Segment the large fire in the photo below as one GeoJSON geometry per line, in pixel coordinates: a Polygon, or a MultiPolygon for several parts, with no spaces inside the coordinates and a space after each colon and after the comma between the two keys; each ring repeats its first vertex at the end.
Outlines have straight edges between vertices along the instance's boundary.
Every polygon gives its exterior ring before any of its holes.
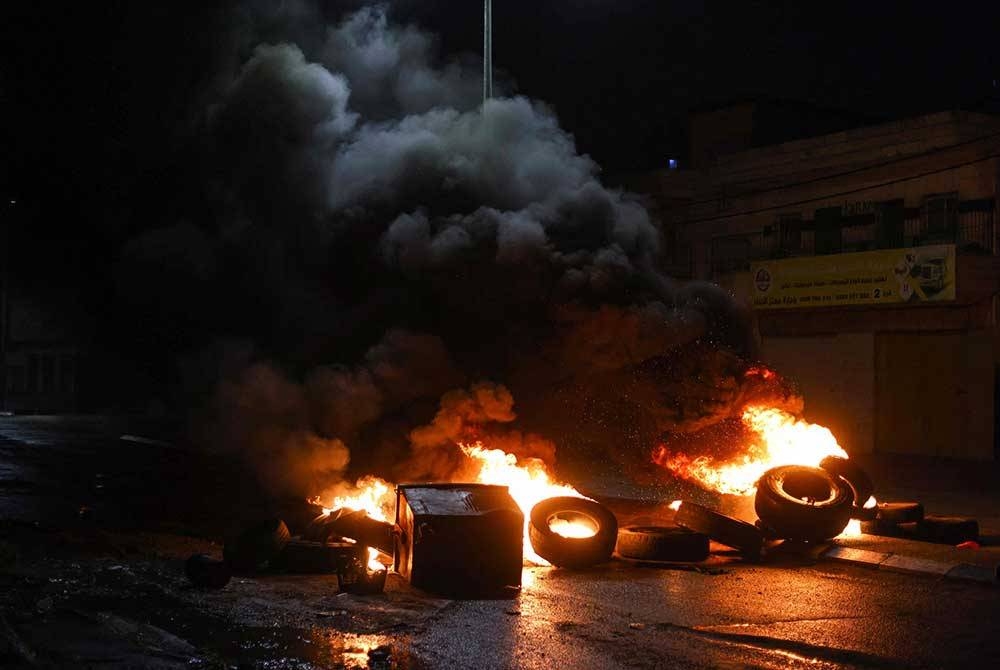
{"type": "Polygon", "coordinates": [[[686,454],[673,452],[665,445],[659,446],[652,457],[654,461],[677,475],[694,481],[707,489],[729,494],[748,496],[755,494],[757,481],[764,472],[774,467],[785,465],[817,466],[822,459],[828,456],[838,456],[846,458],[847,454],[827,428],[798,419],[781,409],[759,406],[750,406],[742,413],[742,420],[756,438],[747,445],[743,453],[735,458],[721,461],[709,456],[692,457],[686,454]]]}
{"type": "MultiPolygon", "coordinates": [[[[826,456],[848,457],[829,429],[799,419],[781,409],[751,405],[742,413],[742,420],[755,437],[740,456],[727,460],[718,460],[708,456],[691,457],[683,453],[671,452],[664,444],[657,448],[652,460],[679,476],[692,480],[708,489],[728,494],[750,496],[754,494],[757,480],[768,469],[782,465],[799,465],[816,466],[826,456]]],[[[528,537],[528,522],[531,510],[539,501],[556,496],[585,497],[572,487],[554,481],[543,461],[533,458],[518,460],[515,455],[476,443],[457,445],[469,459],[470,470],[476,473],[468,478],[477,483],[508,486],[511,496],[525,515],[524,560],[540,565],[549,564],[534,552],[528,537]]],[[[326,496],[325,512],[343,508],[363,511],[376,520],[391,522],[395,505],[394,485],[376,477],[366,477],[357,481],[353,488],[326,496]]],[[[566,537],[590,537],[596,531],[586,524],[564,519],[554,519],[549,526],[553,531],[566,537]]],[[[371,567],[382,567],[376,560],[378,550],[370,549],[371,567]]],[[[856,524],[844,531],[844,535],[860,534],[860,527],[856,524]]],[[[866,506],[874,505],[874,498],[866,506]]]]}
{"type": "MultiPolygon", "coordinates": [[[[558,496],[585,497],[572,487],[553,481],[544,462],[534,458],[523,459],[519,462],[515,455],[496,449],[487,448],[480,441],[472,444],[459,444],[460,449],[470,460],[470,469],[476,473],[471,479],[477,483],[507,486],[512,497],[525,516],[524,559],[542,566],[550,564],[532,550],[528,535],[528,521],[531,510],[537,503],[545,499],[558,496]]],[[[322,498],[325,513],[342,508],[364,511],[375,520],[392,521],[395,504],[395,494],[393,485],[377,477],[366,477],[357,481],[354,487],[338,495],[330,494],[322,498]]],[[[566,537],[590,537],[596,530],[583,523],[564,519],[554,519],[550,526],[551,530],[566,537]]],[[[370,568],[375,569],[378,553],[376,549],[370,549],[370,568]]]]}
{"type": "MultiPolygon", "coordinates": [[[[660,445],[653,454],[653,460],[679,476],[692,480],[707,489],[726,494],[750,496],[756,492],[756,483],[765,471],[783,465],[799,465],[817,467],[826,456],[849,457],[829,429],[797,418],[778,408],[751,405],[744,410],[741,419],[756,437],[737,458],[719,461],[709,456],[690,457],[686,454],[672,452],[664,445],[660,445]]],[[[856,537],[862,534],[860,520],[852,519],[839,537],[856,537]]],[[[863,506],[870,509],[878,503],[872,496],[863,506]]]]}

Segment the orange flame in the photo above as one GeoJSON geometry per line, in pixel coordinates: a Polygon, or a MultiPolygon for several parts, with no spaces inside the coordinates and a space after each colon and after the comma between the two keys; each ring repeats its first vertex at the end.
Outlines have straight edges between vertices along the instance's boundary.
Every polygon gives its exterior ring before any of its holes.
{"type": "Polygon", "coordinates": [[[851,519],[842,533],[836,537],[841,538],[850,538],[862,536],[861,523],[859,519],[851,519]]]}
{"type": "MultiPolygon", "coordinates": [[[[519,506],[525,517],[524,542],[524,559],[539,565],[550,565],[547,561],[536,554],[531,546],[528,534],[528,526],[531,509],[539,502],[545,499],[558,496],[585,497],[572,487],[554,482],[549,474],[544,462],[534,458],[523,459],[520,464],[515,456],[498,449],[485,448],[480,441],[470,445],[460,444],[462,451],[480,466],[477,476],[478,483],[507,486],[511,496],[519,506]]],[[[581,522],[556,518],[549,526],[553,531],[566,537],[588,537],[594,535],[597,530],[581,522]]]]}
{"type": "Polygon", "coordinates": [[[743,412],[742,421],[756,436],[742,456],[721,462],[709,456],[692,457],[681,453],[673,453],[663,444],[653,454],[653,460],[681,477],[693,480],[705,488],[723,493],[748,496],[754,494],[757,481],[766,470],[782,465],[796,465],[817,466],[822,459],[828,456],[848,457],[829,429],[798,419],[781,409],[751,405],[743,412]]]}
{"type": "MultiPolygon", "coordinates": [[[[860,519],[851,519],[843,532],[836,537],[841,538],[852,538],[859,537],[863,535],[860,519]]],[[[874,496],[870,496],[863,506],[864,509],[869,509],[873,508],[877,505],[877,501],[874,496]]]]}
{"type": "MultiPolygon", "coordinates": [[[[387,522],[391,520],[395,504],[394,487],[386,481],[374,476],[366,476],[356,481],[354,487],[348,488],[345,494],[339,495],[334,495],[330,505],[323,505],[325,514],[329,514],[338,509],[348,509],[358,511],[363,511],[374,520],[387,522]]],[[[368,569],[375,571],[385,569],[385,565],[378,559],[380,553],[376,548],[368,547],[368,569]]],[[[322,505],[320,495],[311,501],[322,505]]]]}

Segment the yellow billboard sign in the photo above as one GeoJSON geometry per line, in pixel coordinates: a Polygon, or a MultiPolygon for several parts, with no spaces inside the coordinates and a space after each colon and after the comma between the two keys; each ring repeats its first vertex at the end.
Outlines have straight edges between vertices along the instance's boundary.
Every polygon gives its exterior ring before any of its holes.
{"type": "Polygon", "coordinates": [[[754,309],[808,308],[853,305],[895,304],[955,300],[955,245],[938,245],[911,248],[793,258],[758,262],[751,265],[752,298],[754,309]]]}

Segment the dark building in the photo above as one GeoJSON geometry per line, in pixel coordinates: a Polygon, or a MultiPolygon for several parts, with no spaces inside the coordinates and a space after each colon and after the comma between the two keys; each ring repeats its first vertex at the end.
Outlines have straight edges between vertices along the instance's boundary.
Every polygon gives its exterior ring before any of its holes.
{"type": "Polygon", "coordinates": [[[74,294],[74,286],[65,280],[66,258],[58,252],[55,244],[49,244],[50,253],[27,252],[28,245],[23,239],[26,217],[19,211],[20,203],[6,197],[0,215],[0,332],[0,410],[24,413],[60,413],[76,411],[79,407],[78,382],[81,353],[84,347],[87,318],[74,294]]]}
{"type": "Polygon", "coordinates": [[[663,262],[678,277],[713,281],[728,288],[755,310],[765,360],[800,383],[807,403],[807,417],[830,427],[848,450],[902,452],[981,459],[994,458],[996,368],[1000,360],[997,293],[1000,288],[1000,247],[996,227],[1000,173],[1000,117],[981,113],[952,111],[755,147],[754,106],[741,105],[729,110],[714,110],[693,123],[692,141],[697,168],[687,171],[663,170],[632,181],[657,203],[667,242],[663,262]]]}

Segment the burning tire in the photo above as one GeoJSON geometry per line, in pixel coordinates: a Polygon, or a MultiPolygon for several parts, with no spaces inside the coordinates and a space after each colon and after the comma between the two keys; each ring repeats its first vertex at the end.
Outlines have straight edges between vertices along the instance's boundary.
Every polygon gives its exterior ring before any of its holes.
{"type": "Polygon", "coordinates": [[[819,463],[819,467],[834,475],[842,478],[847,481],[854,493],[854,507],[861,509],[874,493],[874,485],[868,475],[858,464],[851,460],[835,456],[830,456],[825,458],[819,463]]]}
{"type": "Polygon", "coordinates": [[[617,519],[606,507],[594,501],[573,497],[556,497],[541,501],[531,509],[529,525],[529,537],[532,547],[538,555],[556,566],[571,568],[581,568],[607,562],[613,553],[618,535],[617,519]],[[593,535],[586,537],[566,537],[553,530],[552,524],[559,520],[585,525],[593,531],[593,535]]]}
{"type": "Polygon", "coordinates": [[[676,526],[629,526],[619,529],[617,538],[616,553],[622,558],[641,561],[686,562],[697,562],[705,560],[709,554],[709,539],[707,535],[695,532],[676,526]]]}
{"type": "Polygon", "coordinates": [[[807,541],[821,541],[837,536],[845,529],[851,517],[854,492],[847,482],[823,469],[794,465],[774,468],[764,473],[758,482],[755,504],[755,510],[762,523],[782,538],[807,541]]]}
{"type": "Polygon", "coordinates": [[[738,549],[748,558],[755,560],[760,558],[764,539],[760,530],[749,523],[721,514],[698,504],[684,501],[678,509],[674,520],[677,525],[705,535],[719,543],[738,549]]]}

